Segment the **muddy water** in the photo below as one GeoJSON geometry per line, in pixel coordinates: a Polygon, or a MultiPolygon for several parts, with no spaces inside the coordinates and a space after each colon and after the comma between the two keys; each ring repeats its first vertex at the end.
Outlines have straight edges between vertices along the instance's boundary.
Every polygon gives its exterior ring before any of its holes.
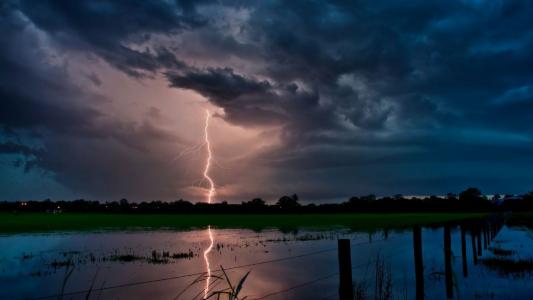
{"type": "MultiPolygon", "coordinates": [[[[52,299],[148,299],[203,299],[206,286],[206,261],[203,252],[211,245],[207,229],[188,231],[152,231],[0,235],[0,299],[31,299],[48,296],[52,299]]],[[[374,299],[376,292],[382,296],[391,294],[393,299],[415,299],[416,289],[413,230],[362,232],[352,232],[340,229],[328,231],[301,230],[294,232],[237,230],[212,228],[213,246],[207,257],[212,273],[207,295],[228,290],[229,284],[234,286],[250,271],[238,296],[250,299],[339,299],[339,273],[337,246],[338,239],[350,239],[351,249],[352,280],[357,294],[367,299],[374,299]],[[221,267],[227,269],[227,279],[220,271],[221,267]]],[[[481,255],[474,261],[470,230],[465,233],[466,266],[463,266],[463,252],[460,227],[453,224],[450,228],[451,293],[454,299],[533,299],[533,289],[531,267],[516,265],[510,266],[510,262],[530,262],[533,258],[533,232],[527,228],[503,226],[496,236],[488,240],[487,250],[481,235],[481,255]]],[[[447,299],[444,241],[443,227],[421,228],[423,296],[427,299],[447,299]]],[[[474,238],[474,248],[479,242],[474,238]]]]}

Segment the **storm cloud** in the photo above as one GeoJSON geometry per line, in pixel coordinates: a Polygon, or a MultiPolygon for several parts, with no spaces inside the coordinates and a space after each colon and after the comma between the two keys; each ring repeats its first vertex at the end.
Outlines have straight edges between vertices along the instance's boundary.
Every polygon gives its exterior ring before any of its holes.
{"type": "MultiPolygon", "coordinates": [[[[220,180],[221,187],[235,187],[227,201],[237,201],[256,195],[271,199],[282,194],[297,193],[309,201],[339,199],[362,193],[444,194],[475,184],[488,193],[516,193],[530,190],[533,145],[531,119],[533,112],[533,27],[530,22],[533,6],[529,1],[329,1],[98,1],[8,1],[1,4],[0,27],[4,45],[0,50],[0,124],[3,128],[1,153],[6,156],[34,157],[25,172],[38,169],[76,194],[103,197],[131,196],[145,200],[198,196],[186,193],[195,177],[185,171],[188,162],[168,163],[174,153],[186,148],[187,139],[167,127],[159,118],[159,111],[146,99],[147,113],[133,115],[130,103],[118,101],[102,87],[118,85],[105,79],[111,69],[149,90],[151,82],[162,81],[169,90],[194,92],[216,109],[216,117],[229,125],[261,133],[243,149],[242,161],[233,156],[227,163],[236,167],[220,180]],[[250,176],[256,170],[269,170],[264,177],[250,176]],[[108,110],[111,106],[125,107],[114,114],[108,110]],[[266,141],[276,141],[264,147],[255,146],[266,141]],[[94,70],[93,65],[107,66],[94,70]]],[[[1,168],[17,168],[17,164],[1,168]]]]}

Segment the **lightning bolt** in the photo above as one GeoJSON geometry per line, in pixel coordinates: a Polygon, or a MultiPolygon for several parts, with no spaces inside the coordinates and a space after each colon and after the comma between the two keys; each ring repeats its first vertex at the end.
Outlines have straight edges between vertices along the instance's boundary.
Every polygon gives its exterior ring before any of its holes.
{"type": "MultiPolygon", "coordinates": [[[[206,109],[206,114],[204,132],[205,143],[207,154],[206,162],[204,170],[203,175],[209,184],[209,188],[206,195],[208,204],[211,204],[214,196],[216,195],[216,190],[215,185],[213,179],[209,176],[209,172],[211,164],[212,156],[211,146],[209,138],[209,124],[211,117],[211,113],[206,109]]],[[[204,291],[204,299],[207,299],[211,277],[211,271],[210,264],[208,256],[212,249],[214,244],[214,240],[212,232],[210,225],[208,225],[207,231],[210,242],[209,246],[206,249],[203,254],[206,266],[206,271],[207,275],[206,279],[206,283],[204,291]]]]}
{"type": "Polygon", "coordinates": [[[210,205],[212,202],[212,198],[215,196],[216,192],[214,181],[212,179],[209,175],[210,166],[211,166],[212,155],[211,146],[209,138],[209,124],[211,117],[211,113],[206,109],[206,117],[205,122],[204,133],[205,143],[207,151],[207,156],[206,163],[203,174],[204,178],[209,182],[209,188],[207,196],[207,201],[210,205]]]}

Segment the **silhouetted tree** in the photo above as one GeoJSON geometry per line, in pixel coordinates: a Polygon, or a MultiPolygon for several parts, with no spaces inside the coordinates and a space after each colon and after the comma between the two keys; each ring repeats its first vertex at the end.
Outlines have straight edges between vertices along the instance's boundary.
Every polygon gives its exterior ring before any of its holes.
{"type": "Polygon", "coordinates": [[[129,207],[129,203],[128,200],[123,198],[124,199],[121,199],[119,203],[120,203],[120,207],[123,209],[127,209],[129,207]]]}
{"type": "Polygon", "coordinates": [[[265,206],[266,204],[264,200],[260,198],[253,198],[255,199],[251,200],[251,204],[255,206],[265,206]]]}
{"type": "Polygon", "coordinates": [[[457,197],[455,193],[453,193],[449,192],[448,194],[447,192],[446,199],[449,200],[457,200],[457,197]]]}
{"type": "Polygon", "coordinates": [[[286,210],[294,209],[300,207],[300,205],[298,202],[298,196],[295,194],[291,196],[284,196],[280,198],[276,204],[278,206],[282,209],[288,209],[286,210]]]}
{"type": "Polygon", "coordinates": [[[397,200],[403,200],[404,198],[402,194],[396,194],[395,196],[394,194],[394,199],[397,200]]]}
{"type": "Polygon", "coordinates": [[[528,197],[527,193],[521,197],[513,195],[507,194],[502,198],[501,206],[506,210],[520,211],[523,210],[529,210],[527,207],[527,203],[531,201],[527,201],[528,197]]]}
{"type": "Polygon", "coordinates": [[[382,213],[397,212],[459,212],[476,211],[480,212],[503,211],[533,211],[533,191],[523,195],[510,195],[500,201],[490,201],[476,188],[470,188],[460,193],[459,199],[451,193],[444,197],[440,196],[429,196],[422,199],[413,197],[407,198],[396,195],[392,197],[382,197],[378,199],[373,195],[354,197],[343,203],[330,203],[301,205],[298,201],[298,195],[282,196],[275,205],[268,205],[261,198],[257,198],[237,204],[231,204],[224,201],[211,204],[205,203],[192,203],[181,199],[173,202],[155,201],[135,203],[130,203],[125,198],[118,201],[101,203],[97,201],[90,201],[83,199],[68,201],[61,200],[55,201],[48,199],[41,201],[26,200],[15,202],[0,202],[0,211],[11,211],[15,213],[32,212],[44,212],[57,209],[59,206],[63,212],[94,212],[117,213],[179,213],[183,214],[190,213],[277,213],[281,212],[300,213],[327,213],[370,212],[382,213]]]}
{"type": "Polygon", "coordinates": [[[356,196],[351,197],[348,201],[348,204],[353,205],[357,204],[360,200],[360,198],[356,196]]]}
{"type": "Polygon", "coordinates": [[[376,200],[376,195],[372,194],[368,194],[370,195],[362,196],[360,198],[361,200],[368,201],[372,201],[376,200]]]}
{"type": "Polygon", "coordinates": [[[259,198],[255,198],[250,201],[244,201],[242,202],[242,206],[248,208],[257,209],[264,208],[266,205],[265,201],[263,199],[259,198]]]}
{"type": "Polygon", "coordinates": [[[484,199],[481,192],[478,188],[471,187],[460,193],[459,198],[460,201],[471,201],[469,202],[479,201],[484,199]]]}

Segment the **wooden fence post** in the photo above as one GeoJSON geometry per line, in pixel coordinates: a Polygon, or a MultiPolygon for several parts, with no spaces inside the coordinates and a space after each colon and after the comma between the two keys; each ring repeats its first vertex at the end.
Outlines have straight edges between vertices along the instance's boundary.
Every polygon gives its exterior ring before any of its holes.
{"type": "Polygon", "coordinates": [[[460,226],[461,234],[461,246],[462,258],[463,276],[466,277],[468,276],[467,257],[466,242],[466,234],[465,229],[463,225],[460,226]]]}
{"type": "Polygon", "coordinates": [[[486,224],[483,224],[482,229],[483,238],[484,244],[484,249],[487,249],[488,247],[488,240],[487,229],[486,224]]]}
{"type": "Polygon", "coordinates": [[[478,257],[482,256],[482,246],[481,235],[481,231],[477,225],[475,230],[476,232],[477,243],[477,247],[478,257]]]}
{"type": "Polygon", "coordinates": [[[474,229],[475,228],[471,227],[470,236],[471,234],[471,240],[473,255],[473,264],[476,265],[477,265],[477,258],[476,245],[474,229]]]}
{"type": "Polygon", "coordinates": [[[413,236],[414,258],[415,267],[416,289],[416,300],[420,300],[424,299],[424,280],[423,267],[422,246],[421,227],[416,225],[413,229],[413,236]]]}
{"type": "Polygon", "coordinates": [[[444,245],[445,267],[445,274],[446,294],[448,299],[453,298],[452,265],[451,260],[451,234],[449,225],[445,225],[444,230],[444,245]]]}
{"type": "Polygon", "coordinates": [[[340,300],[353,300],[352,272],[351,257],[350,243],[350,239],[338,239],[338,251],[339,271],[340,277],[339,292],[340,300]]]}

